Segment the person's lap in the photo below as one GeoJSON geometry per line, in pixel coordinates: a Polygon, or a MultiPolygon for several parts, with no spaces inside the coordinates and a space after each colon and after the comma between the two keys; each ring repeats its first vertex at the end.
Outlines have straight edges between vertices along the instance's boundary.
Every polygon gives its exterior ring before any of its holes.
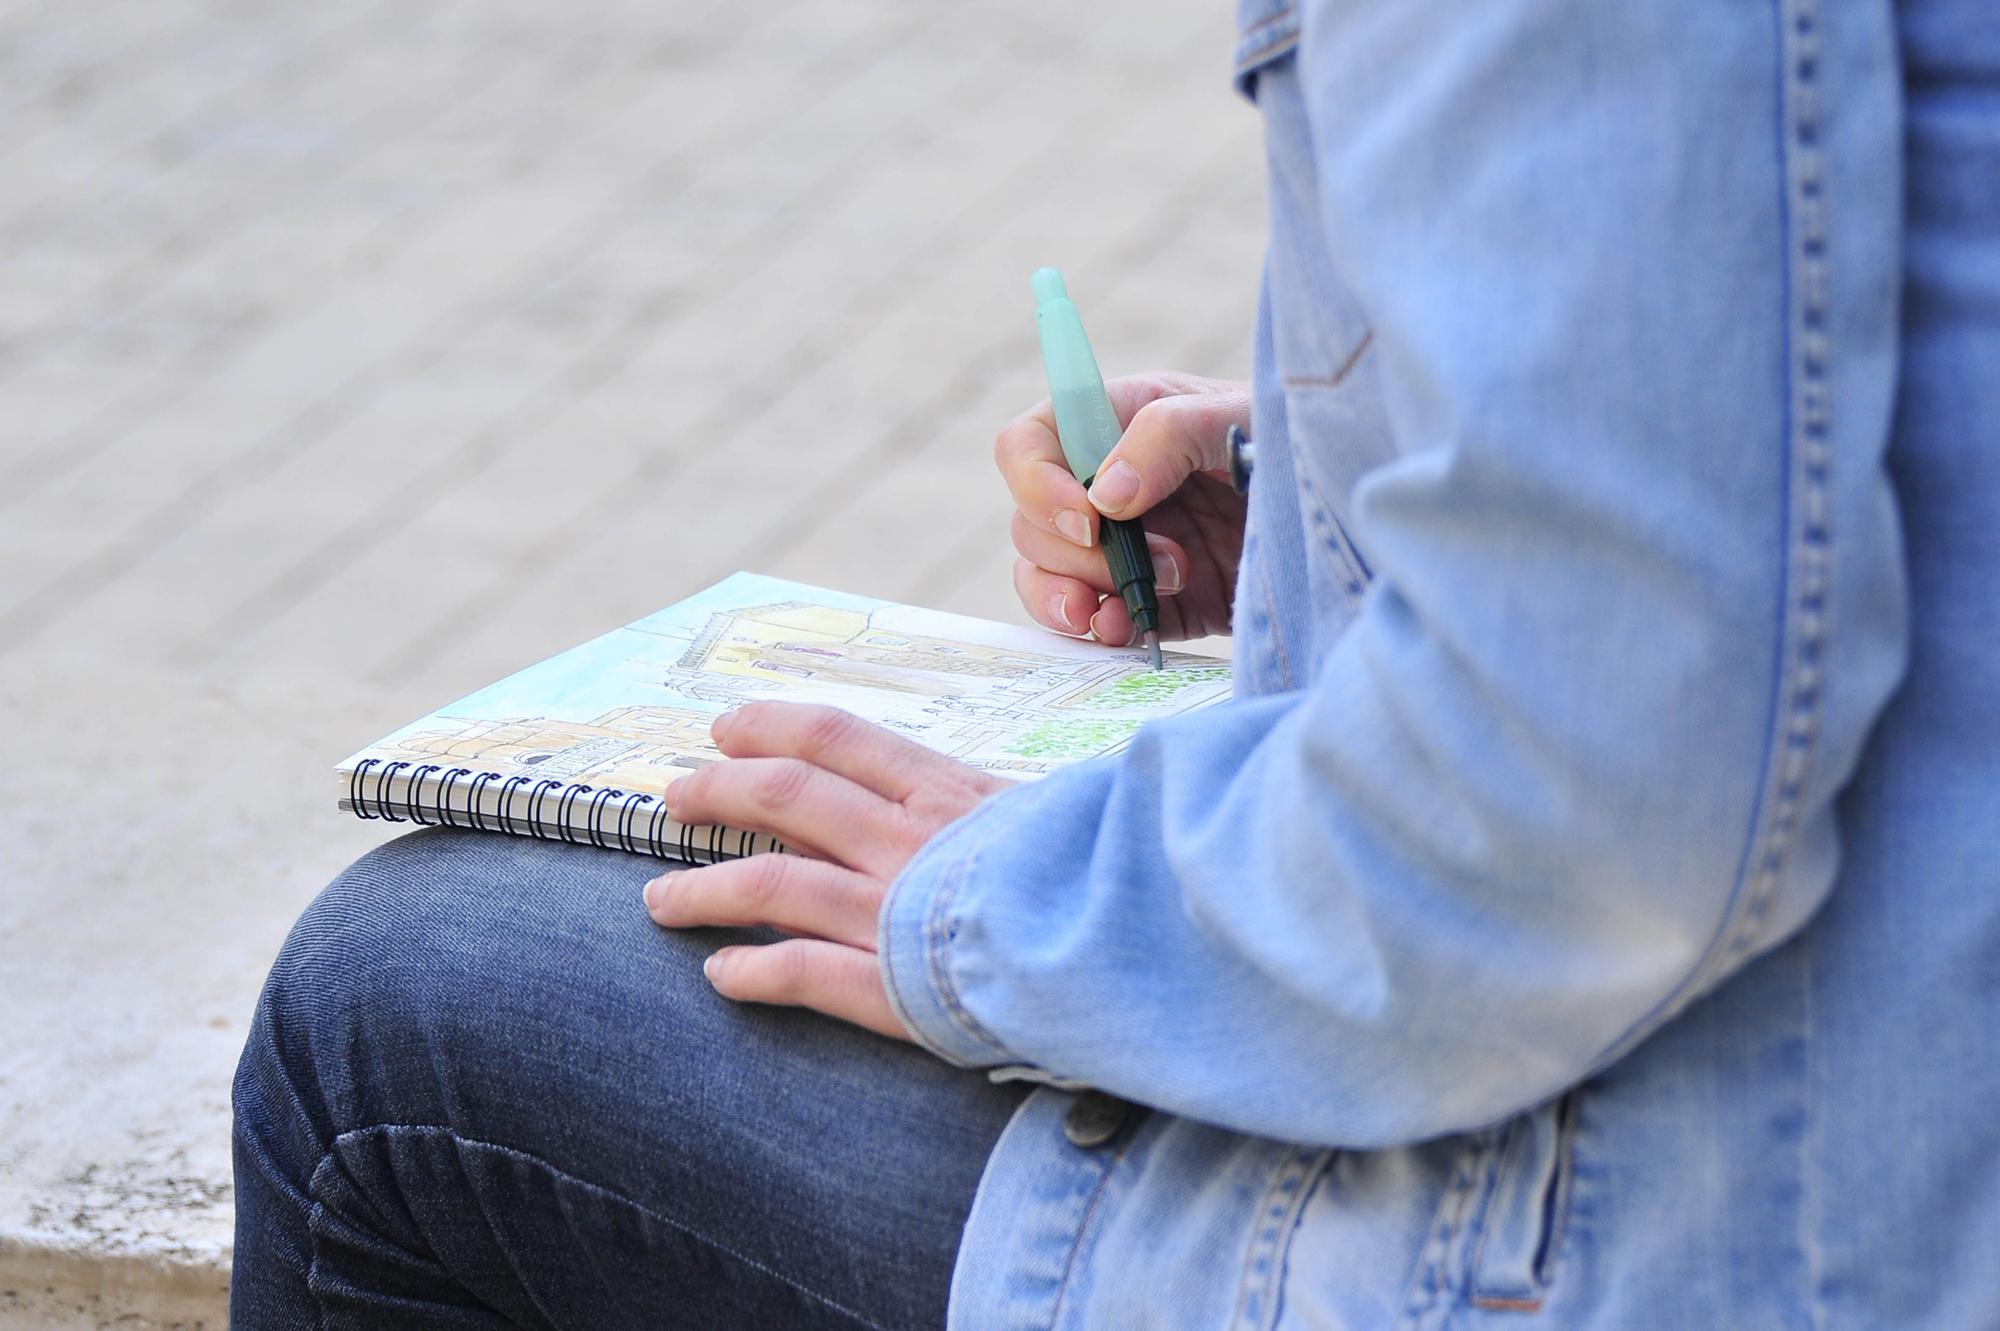
{"type": "Polygon", "coordinates": [[[315,1312],[327,1326],[940,1327],[961,1227],[989,1150],[1023,1092],[947,1066],[921,1052],[798,1010],[733,1006],[712,993],[699,971],[707,952],[744,934],[662,932],[645,916],[639,890],[657,866],[624,854],[487,834],[428,831],[391,843],[344,873],[301,919],[274,968],[237,1079],[238,1250],[232,1309],[237,1326],[288,1325],[315,1312]]]}

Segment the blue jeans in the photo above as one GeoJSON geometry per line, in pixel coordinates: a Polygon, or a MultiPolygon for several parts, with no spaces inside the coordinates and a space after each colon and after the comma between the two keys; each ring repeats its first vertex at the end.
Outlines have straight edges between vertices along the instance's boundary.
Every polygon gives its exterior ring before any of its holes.
{"type": "Polygon", "coordinates": [[[231,1324],[241,1327],[941,1327],[960,1232],[987,1156],[1023,1092],[947,1066],[926,1054],[797,1010],[733,1007],[713,994],[699,971],[709,950],[744,938],[721,931],[669,934],[648,921],[638,895],[653,866],[631,856],[507,837],[434,830],[407,836],[367,856],[331,884],[295,927],[265,987],[235,1085],[237,1233],[231,1324]]]}

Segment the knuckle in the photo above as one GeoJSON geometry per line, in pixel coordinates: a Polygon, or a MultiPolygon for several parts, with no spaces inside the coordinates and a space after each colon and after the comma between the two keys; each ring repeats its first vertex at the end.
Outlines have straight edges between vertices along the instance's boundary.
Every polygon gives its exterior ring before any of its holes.
{"type": "Polygon", "coordinates": [[[1035,427],[1030,416],[1020,416],[1006,423],[996,434],[993,447],[994,462],[1002,473],[1010,475],[1018,470],[1033,456],[1035,427]]]}
{"type": "Polygon", "coordinates": [[[852,743],[859,721],[852,714],[841,709],[825,706],[813,706],[803,718],[802,736],[806,753],[822,753],[834,751],[852,743]]]}
{"type": "Polygon", "coordinates": [[[774,760],[771,766],[760,772],[754,782],[752,797],[760,807],[770,810],[782,810],[795,803],[803,793],[810,776],[810,769],[803,763],[793,760],[774,760]]]}
{"type": "MultiPolygon", "coordinates": [[[[1169,396],[1156,398],[1144,404],[1135,412],[1124,436],[1125,443],[1142,455],[1150,455],[1171,444],[1175,431],[1175,423],[1187,399],[1169,396]]],[[[1136,464],[1140,457],[1131,457],[1136,464]]]]}
{"type": "Polygon", "coordinates": [[[1143,427],[1147,429],[1157,428],[1164,420],[1169,412],[1173,397],[1165,396],[1153,398],[1140,405],[1134,413],[1127,430],[1143,427]]]}
{"type": "Polygon", "coordinates": [[[774,996],[784,1001],[796,1001],[810,992],[813,978],[813,953],[802,947],[789,944],[774,944],[769,949],[768,991],[774,996]]]}
{"type": "Polygon", "coordinates": [[[767,918],[773,907],[780,901],[789,885],[792,877],[789,861],[784,855],[759,855],[750,862],[756,866],[749,873],[744,887],[745,904],[761,918],[767,918]]]}
{"type": "MultiPolygon", "coordinates": [[[[1150,455],[1156,456],[1177,470],[1192,469],[1202,464],[1202,425],[1208,405],[1202,397],[1190,393],[1158,398],[1146,404],[1134,419],[1134,426],[1138,425],[1140,416],[1145,417],[1144,432],[1140,440],[1150,455]]],[[[1222,442],[1219,436],[1213,442],[1218,449],[1222,442]]]]}
{"type": "Polygon", "coordinates": [[[941,790],[934,793],[924,793],[910,800],[903,808],[904,817],[896,830],[897,849],[907,854],[913,854],[925,844],[941,829],[976,802],[956,796],[951,791],[941,790]]]}

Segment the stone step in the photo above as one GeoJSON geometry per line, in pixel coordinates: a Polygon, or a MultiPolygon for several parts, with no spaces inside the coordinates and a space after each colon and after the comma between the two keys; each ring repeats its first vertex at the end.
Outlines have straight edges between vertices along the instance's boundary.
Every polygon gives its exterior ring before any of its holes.
{"type": "Polygon", "coordinates": [[[746,567],[962,612],[1018,619],[992,434],[1042,393],[1026,276],[1044,262],[1066,265],[1111,372],[1168,366],[1225,375],[1245,369],[1261,227],[1256,116],[1229,89],[1230,7],[1211,0],[1043,0],[915,7],[892,0],[778,0],[745,23],[727,5],[618,0],[371,0],[323,9],[193,0],[0,0],[0,969],[0,1328],[222,1327],[230,1258],[229,1082],[261,979],[289,924],[321,884],[385,833],[332,810],[330,764],[370,739],[498,676],[746,567]]]}

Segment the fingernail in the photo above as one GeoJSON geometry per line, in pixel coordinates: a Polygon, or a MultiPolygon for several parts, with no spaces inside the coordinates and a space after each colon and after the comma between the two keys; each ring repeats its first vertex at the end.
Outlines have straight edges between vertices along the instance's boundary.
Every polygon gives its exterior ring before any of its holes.
{"type": "Polygon", "coordinates": [[[718,742],[723,739],[735,715],[733,711],[723,713],[715,718],[711,725],[711,737],[718,742]]]}
{"type": "Polygon", "coordinates": [[[1156,581],[1156,590],[1162,594],[1174,594],[1182,590],[1184,579],[1179,565],[1171,556],[1155,555],[1152,560],[1156,581]]]}
{"type": "Polygon", "coordinates": [[[1049,604],[1051,616],[1058,625],[1065,628],[1073,628],[1067,612],[1068,594],[1064,592],[1058,592],[1051,597],[1049,604]]]}
{"type": "Polygon", "coordinates": [[[678,793],[687,778],[683,777],[676,779],[668,784],[663,792],[663,801],[668,807],[670,814],[678,803],[678,793]]]}
{"type": "Polygon", "coordinates": [[[715,971],[720,953],[712,953],[702,962],[702,968],[705,975],[713,985],[715,977],[715,971]]]}
{"type": "Polygon", "coordinates": [[[1140,476],[1129,463],[1119,460],[1097,474],[1087,496],[1100,512],[1114,515],[1124,510],[1136,497],[1140,488],[1140,476]]]}
{"type": "Polygon", "coordinates": [[[1075,545],[1088,548],[1092,544],[1090,522],[1086,515],[1074,509],[1061,509],[1056,512],[1053,522],[1058,533],[1075,545]]]}
{"type": "Polygon", "coordinates": [[[647,882],[642,896],[649,911],[656,910],[665,897],[668,890],[668,881],[677,871],[668,871],[647,882]]]}

